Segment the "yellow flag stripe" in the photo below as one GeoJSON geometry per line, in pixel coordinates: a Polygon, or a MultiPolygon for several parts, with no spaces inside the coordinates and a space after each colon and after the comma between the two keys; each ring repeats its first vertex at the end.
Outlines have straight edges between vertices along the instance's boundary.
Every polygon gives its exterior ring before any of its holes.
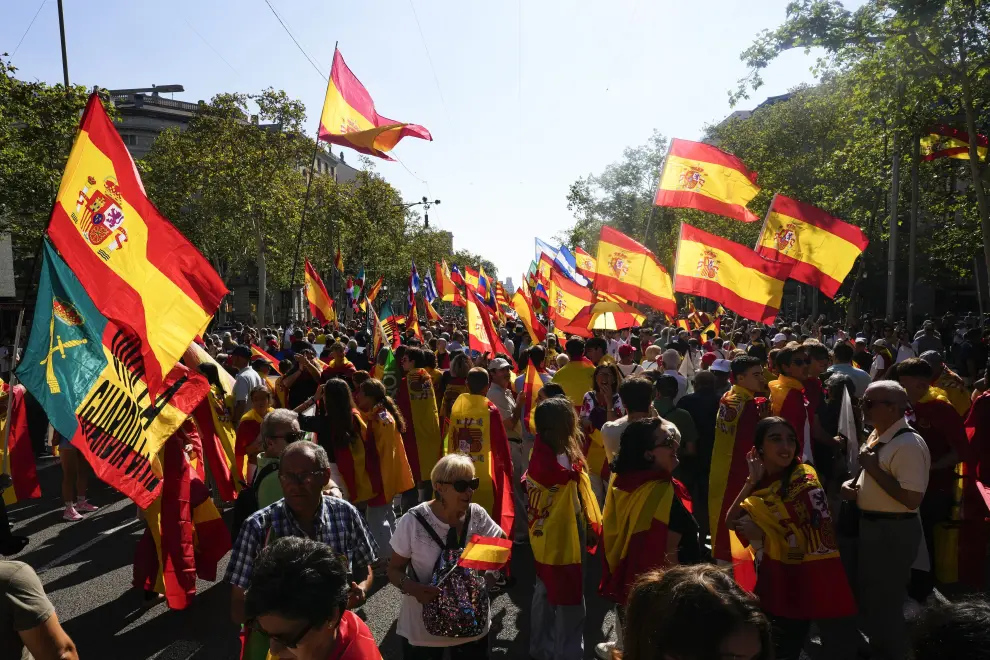
{"type": "Polygon", "coordinates": [[[667,159],[660,185],[661,189],[673,191],[693,192],[725,203],[746,206],[758,193],[760,188],[749,180],[743,173],[735,169],[712,163],[688,159],[671,154],[667,159]],[[694,171],[698,173],[705,183],[692,185],[694,171]]]}

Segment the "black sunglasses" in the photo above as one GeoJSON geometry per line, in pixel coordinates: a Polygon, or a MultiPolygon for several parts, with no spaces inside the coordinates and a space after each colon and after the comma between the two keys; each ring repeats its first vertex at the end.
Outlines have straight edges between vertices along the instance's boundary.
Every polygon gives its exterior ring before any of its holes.
{"type": "Polygon", "coordinates": [[[252,620],[250,623],[252,627],[278,644],[288,649],[293,649],[297,647],[305,637],[317,624],[309,622],[296,634],[292,637],[288,638],[272,634],[264,630],[256,620],[252,620]]]}
{"type": "Polygon", "coordinates": [[[267,435],[266,438],[274,440],[279,439],[284,439],[288,443],[292,443],[300,440],[305,437],[305,432],[301,431],[293,431],[280,435],[267,435]]]}
{"type": "Polygon", "coordinates": [[[293,482],[298,485],[314,482],[326,473],[326,469],[319,469],[301,473],[285,472],[279,472],[279,479],[285,482],[293,482]]]}
{"type": "Polygon", "coordinates": [[[874,400],[865,398],[861,400],[861,406],[865,409],[869,409],[876,405],[894,405],[894,402],[885,400],[874,400]]]}
{"type": "Polygon", "coordinates": [[[471,480],[458,479],[452,482],[440,481],[438,483],[443,484],[452,485],[455,491],[461,493],[465,492],[469,487],[472,490],[478,490],[480,483],[480,478],[475,478],[471,480]]]}

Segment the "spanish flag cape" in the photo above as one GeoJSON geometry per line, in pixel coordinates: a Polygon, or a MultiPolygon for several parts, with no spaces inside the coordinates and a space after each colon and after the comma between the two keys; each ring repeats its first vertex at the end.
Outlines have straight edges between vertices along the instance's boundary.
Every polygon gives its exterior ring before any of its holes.
{"type": "Polygon", "coordinates": [[[231,423],[229,414],[223,402],[223,395],[216,385],[211,385],[211,390],[195,409],[193,415],[203,447],[203,454],[209,466],[221,498],[225,502],[233,501],[241,488],[241,481],[236,477],[235,458],[236,433],[231,423]]]}
{"type": "Polygon", "coordinates": [[[205,482],[205,468],[199,455],[201,451],[199,437],[191,423],[187,423],[168,439],[158,455],[163,468],[163,486],[160,494],[143,513],[148,525],[136,549],[132,584],[137,588],[164,594],[170,609],[184,609],[190,605],[195,594],[197,578],[215,581],[218,561],[231,549],[230,535],[220,514],[213,502],[205,482]],[[188,443],[194,447],[191,455],[187,455],[184,448],[188,443]]]}
{"type": "Polygon", "coordinates": [[[339,378],[344,380],[350,382],[353,375],[356,371],[355,365],[344,356],[338,361],[335,359],[329,361],[324,368],[322,376],[326,380],[333,378],[339,378]]]}
{"type": "Polygon", "coordinates": [[[755,577],[752,571],[752,557],[738,539],[734,531],[728,529],[725,522],[729,507],[742,488],[749,474],[745,455],[754,445],[755,424],[768,413],[766,399],[755,397],[754,393],[738,385],[734,385],[721,399],[715,425],[715,435],[710,474],[709,501],[709,518],[714,559],[732,561],[737,568],[736,576],[741,585],[752,587],[755,577]]]}
{"type": "MultiPolygon", "coordinates": [[[[338,629],[336,643],[327,660],[381,660],[382,656],[370,630],[363,620],[351,611],[345,610],[342,615],[338,629]]],[[[279,660],[279,656],[267,650],[265,655],[259,656],[259,660],[279,660]]]]}
{"type": "Polygon", "coordinates": [[[965,418],[972,404],[972,400],[969,391],[960,377],[947,367],[943,367],[942,373],[934,381],[933,386],[937,389],[945,396],[955,409],[959,415],[965,418]]]}
{"type": "Polygon", "coordinates": [[[536,573],[546,587],[549,603],[553,605],[577,605],[582,602],[584,581],[582,571],[583,552],[581,540],[583,535],[578,528],[578,518],[600,535],[602,530],[602,515],[585,467],[582,463],[573,464],[569,470],[560,465],[552,449],[537,434],[525,479],[528,496],[527,512],[530,542],[535,561],[536,573]]]}
{"type": "Polygon", "coordinates": [[[447,453],[459,452],[468,455],[476,465],[476,475],[480,483],[473,500],[487,511],[504,532],[512,531],[514,518],[514,505],[512,485],[513,470],[507,437],[498,408],[483,395],[466,393],[459,396],[453,407],[447,438],[447,453]]]}
{"type": "Polygon", "coordinates": [[[24,396],[26,389],[21,385],[15,385],[12,389],[0,380],[0,402],[4,398],[8,399],[5,417],[0,417],[0,439],[7,423],[11,425],[8,441],[8,449],[5,454],[0,445],[0,464],[2,471],[12,476],[13,485],[3,491],[4,504],[9,505],[31,498],[41,498],[41,491],[38,479],[34,455],[28,430],[27,414],[24,396]]]}
{"type": "Polygon", "coordinates": [[[557,371],[551,381],[557,383],[562,387],[576,409],[580,409],[585,393],[593,389],[594,382],[593,377],[595,366],[591,361],[584,357],[579,360],[570,361],[557,371]]]}
{"type": "MultiPolygon", "coordinates": [[[[246,454],[247,448],[258,439],[264,415],[259,415],[253,408],[242,416],[236,431],[236,437],[234,463],[234,467],[237,478],[246,483],[248,458],[246,454]]],[[[270,407],[265,414],[272,411],[270,407]]]]}
{"type": "Polygon", "coordinates": [[[447,433],[447,429],[454,404],[460,395],[468,392],[466,378],[451,377],[444,391],[439,412],[441,428],[441,437],[446,437],[447,433]]]}
{"type": "MultiPolygon", "coordinates": [[[[608,460],[605,450],[601,429],[607,420],[607,409],[596,407],[590,416],[592,431],[586,435],[583,450],[587,460],[589,472],[607,481],[611,474],[608,460]]],[[[596,394],[593,390],[588,393],[595,398],[596,394]]],[[[613,406],[612,401],[606,405],[613,406]]]]}
{"type": "Polygon", "coordinates": [[[810,428],[808,413],[808,402],[805,395],[804,384],[796,379],[782,374],[772,381],[768,381],[768,386],[770,393],[770,406],[772,415],[782,417],[791,423],[797,433],[798,447],[797,455],[804,461],[810,462],[811,449],[810,428]]]}
{"type": "Polygon", "coordinates": [[[362,419],[367,423],[369,441],[367,445],[370,452],[372,443],[378,456],[379,475],[370,477],[373,483],[381,482],[381,488],[368,504],[375,506],[390,504],[395,495],[411,489],[416,485],[409,465],[402,437],[397,428],[396,421],[380,402],[370,412],[361,411],[362,419]]]}
{"type": "Polygon", "coordinates": [[[603,516],[603,574],[599,589],[600,596],[624,605],[633,582],[640,575],[652,569],[664,567],[671,510],[675,497],[690,511],[691,503],[686,488],[667,473],[650,470],[643,470],[630,473],[616,474],[608,489],[603,516]]]}
{"type": "Polygon", "coordinates": [[[815,620],[850,616],[856,614],[856,605],[838,551],[835,532],[825,493],[812,466],[799,463],[785,485],[781,479],[761,481],[761,487],[743,502],[742,506],[764,533],[763,550],[758,553],[756,593],[763,611],[770,615],[802,620],[815,620]]]}
{"type": "Polygon", "coordinates": [[[352,414],[352,423],[358,438],[354,441],[339,441],[335,438],[331,439],[336,463],[347,488],[348,500],[355,504],[371,500],[382,491],[381,472],[377,449],[373,441],[368,443],[368,427],[359,410],[353,409],[352,414]]]}
{"type": "Polygon", "coordinates": [[[422,368],[412,370],[403,377],[400,383],[396,402],[406,422],[406,431],[402,436],[409,463],[414,479],[418,482],[429,481],[431,472],[442,454],[439,419],[432,379],[428,371],[422,368]]]}

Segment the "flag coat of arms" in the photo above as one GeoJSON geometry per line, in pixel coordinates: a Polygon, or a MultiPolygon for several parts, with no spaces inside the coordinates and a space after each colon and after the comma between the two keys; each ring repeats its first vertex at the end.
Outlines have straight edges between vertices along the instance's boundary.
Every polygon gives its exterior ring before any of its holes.
{"type": "Polygon", "coordinates": [[[162,471],[156,457],[164,442],[183,424],[210,390],[208,382],[179,363],[166,376],[161,393],[151,397],[142,363],[141,340],[103,315],[76,276],[46,240],[33,325],[23,360],[18,369],[18,377],[43,407],[53,427],[83,453],[96,475],[145,508],[156,498],[161,488],[162,471]]]}
{"type": "MultiPolygon", "coordinates": [[[[931,128],[929,135],[920,138],[920,146],[923,161],[930,161],[945,157],[964,160],[970,160],[969,147],[969,132],[942,125],[931,128]]],[[[986,160],[990,142],[986,136],[977,134],[977,154],[980,161],[986,160]]]]}
{"type": "Polygon", "coordinates": [[[593,282],[597,271],[597,264],[596,259],[579,246],[575,246],[573,253],[575,258],[577,271],[593,282]]]}
{"type": "Polygon", "coordinates": [[[792,265],[767,260],[748,248],[682,223],[675,262],[674,291],[706,297],[719,303],[743,317],[765,323],[773,323],[780,308],[784,286],[792,265]]]}
{"type": "Polygon", "coordinates": [[[756,222],[759,218],[746,206],[761,190],[756,183],[757,174],[750,171],[740,159],[711,145],[673,138],[663,169],[655,200],[655,205],[668,207],[691,208],[748,222],[756,222]]]}
{"type": "Polygon", "coordinates": [[[48,237],[84,288],[101,315],[139,339],[135,345],[145,370],[144,377],[153,395],[158,393],[164,379],[195,337],[202,334],[228,289],[203,255],[150,203],[131,156],[104,109],[97,94],[90,97],[64,171],[48,229],[48,237]]]}
{"type": "Polygon", "coordinates": [[[849,274],[857,257],[868,247],[869,241],[861,229],[832,216],[815,207],[778,194],[773,199],[761,234],[757,242],[756,251],[765,258],[792,265],[791,278],[818,288],[827,296],[834,298],[845,277],[849,274]]]}
{"type": "Polygon", "coordinates": [[[367,90],[346,65],[339,50],[335,50],[330,79],[322,112],[318,136],[320,140],[352,148],[359,152],[389,160],[393,160],[388,154],[402,138],[409,136],[432,141],[432,137],[428,130],[421,126],[388,119],[378,114],[373,101],[367,90]]]}
{"type": "Polygon", "coordinates": [[[639,302],[672,316],[677,315],[670,276],[646,247],[611,227],[603,226],[600,235],[596,263],[595,285],[599,292],[618,294],[631,302],[639,302]]]}
{"type": "Polygon", "coordinates": [[[573,327],[568,326],[570,322],[583,309],[594,302],[594,295],[589,288],[582,287],[554,270],[551,275],[548,294],[549,316],[556,326],[565,332],[582,336],[590,337],[592,333],[587,328],[573,327]]]}

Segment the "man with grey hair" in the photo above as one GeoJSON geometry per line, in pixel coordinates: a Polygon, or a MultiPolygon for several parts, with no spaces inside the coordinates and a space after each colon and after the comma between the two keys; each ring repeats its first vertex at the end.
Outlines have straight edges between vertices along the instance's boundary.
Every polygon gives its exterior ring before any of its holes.
{"type": "Polygon", "coordinates": [[[931,462],[928,448],[921,436],[914,432],[904,417],[909,403],[907,391],[896,381],[876,381],[868,387],[861,403],[866,421],[875,427],[859,454],[860,474],[842,485],[842,499],[855,500],[861,513],[857,552],[857,600],[866,634],[869,638],[873,658],[906,658],[908,654],[908,634],[903,612],[911,570],[921,546],[922,532],[918,511],[927,489],[931,462]]]}
{"type": "Polygon", "coordinates": [[[672,399],[675,406],[686,392],[688,383],[687,378],[678,371],[681,361],[681,354],[677,349],[671,348],[662,353],[663,375],[671,375],[678,381],[678,390],[677,395],[672,399]]]}
{"type": "Polygon", "coordinates": [[[291,443],[281,454],[278,476],[285,494],[284,498],[256,512],[243,523],[232,550],[225,579],[232,584],[231,615],[236,623],[245,623],[244,598],[250,583],[255,560],[263,547],[274,539],[290,536],[308,538],[327,544],[338,554],[345,558],[351,578],[348,607],[352,609],[364,603],[373,580],[372,567],[378,557],[379,550],[366,523],[356,508],[345,500],[324,494],[323,490],[330,482],[330,462],[326,451],[314,442],[301,441],[291,443]]]}
{"type": "Polygon", "coordinates": [[[251,487],[255,489],[259,507],[263,508],[272,504],[284,497],[282,486],[277,474],[281,456],[288,445],[302,439],[304,435],[300,428],[297,412],[280,407],[268,413],[262,421],[256,446],[249,447],[248,452],[259,451],[256,475],[251,487]]]}

